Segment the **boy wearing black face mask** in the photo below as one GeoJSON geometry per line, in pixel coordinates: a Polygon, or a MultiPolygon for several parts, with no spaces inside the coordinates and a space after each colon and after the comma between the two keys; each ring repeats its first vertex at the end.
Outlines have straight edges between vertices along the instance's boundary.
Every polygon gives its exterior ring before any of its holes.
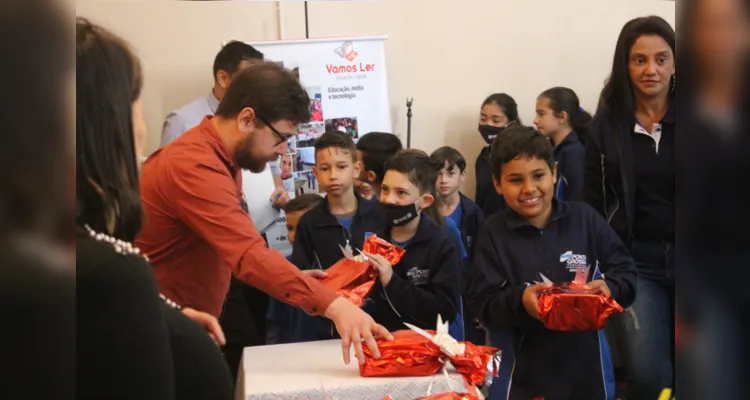
{"type": "Polygon", "coordinates": [[[483,103],[480,114],[478,130],[486,144],[478,156],[476,162],[476,191],[475,202],[482,210],[487,219],[497,211],[506,208],[505,200],[497,193],[492,178],[492,167],[490,159],[490,146],[495,138],[503,132],[509,125],[521,123],[518,114],[517,104],[512,97],[504,93],[491,94],[483,103]]]}
{"type": "MultiPolygon", "coordinates": [[[[385,173],[381,188],[380,199],[386,218],[386,228],[384,238],[406,250],[398,264],[392,265],[380,255],[365,254],[379,272],[379,278],[371,298],[375,303],[373,318],[391,331],[404,329],[404,321],[425,329],[435,329],[438,314],[444,320],[453,321],[460,312],[460,287],[462,262],[457,242],[441,224],[443,220],[435,205],[435,182],[441,166],[431,160],[427,154],[419,150],[402,150],[386,162],[385,173]]],[[[462,324],[453,323],[450,329],[451,335],[461,340],[462,324]]]]}
{"type": "MultiPolygon", "coordinates": [[[[297,226],[291,261],[302,270],[317,268],[325,270],[343,258],[357,254],[357,250],[362,248],[366,237],[373,233],[378,235],[382,234],[385,222],[379,204],[374,200],[367,200],[356,194],[353,186],[355,177],[359,175],[361,164],[356,159],[356,147],[350,135],[337,131],[328,131],[315,141],[315,158],[316,164],[313,170],[318,182],[320,190],[327,193],[325,200],[302,216],[297,226]]],[[[302,341],[331,339],[337,337],[335,328],[329,320],[319,317],[304,316],[303,326],[310,327],[302,334],[295,332],[295,336],[302,341]]]]}

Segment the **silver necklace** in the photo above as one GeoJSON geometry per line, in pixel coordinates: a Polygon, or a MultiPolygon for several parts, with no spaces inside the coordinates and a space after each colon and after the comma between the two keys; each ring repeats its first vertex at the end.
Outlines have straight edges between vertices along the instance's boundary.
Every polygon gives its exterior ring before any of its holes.
{"type": "MultiPolygon", "coordinates": [[[[130,255],[141,256],[148,263],[149,259],[147,255],[141,253],[140,249],[129,242],[124,241],[105,234],[94,231],[87,223],[83,225],[90,237],[99,242],[103,242],[111,244],[114,248],[115,252],[122,255],[130,255]]],[[[180,310],[182,307],[172,300],[160,293],[159,295],[162,300],[166,302],[166,304],[175,309],[180,310]]]]}

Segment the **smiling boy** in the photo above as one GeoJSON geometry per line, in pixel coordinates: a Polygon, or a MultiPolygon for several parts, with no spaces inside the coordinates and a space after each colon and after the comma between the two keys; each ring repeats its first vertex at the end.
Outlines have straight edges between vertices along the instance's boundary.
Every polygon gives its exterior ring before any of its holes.
{"type": "Polygon", "coordinates": [[[506,131],[501,140],[494,141],[491,152],[494,186],[507,202],[508,209],[491,216],[480,230],[475,251],[473,280],[470,288],[471,304],[482,322],[490,330],[513,329],[515,358],[507,399],[527,399],[540,396],[546,399],[604,400],[613,398],[612,369],[608,347],[602,331],[564,332],[547,330],[539,319],[538,294],[551,285],[542,283],[541,273],[555,283],[573,281],[577,267],[591,266],[588,286],[591,290],[610,296],[626,309],[635,299],[636,272],[633,260],[617,235],[594,209],[584,203],[560,201],[553,197],[556,172],[552,147],[549,141],[532,127],[515,126],[506,131]]]}

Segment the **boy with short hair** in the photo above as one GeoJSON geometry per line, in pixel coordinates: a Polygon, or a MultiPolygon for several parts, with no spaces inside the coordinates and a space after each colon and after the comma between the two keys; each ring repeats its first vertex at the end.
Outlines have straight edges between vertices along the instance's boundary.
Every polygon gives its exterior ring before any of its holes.
{"type": "Polygon", "coordinates": [[[438,315],[448,321],[454,321],[448,331],[456,340],[463,340],[463,325],[461,319],[460,286],[462,263],[457,240],[443,226],[434,201],[438,167],[424,151],[412,149],[400,151],[385,163],[385,171],[380,198],[387,224],[382,238],[406,250],[399,262],[393,265],[381,255],[365,254],[378,271],[379,278],[371,296],[374,302],[373,319],[392,331],[404,328],[404,321],[425,329],[434,329],[438,315]]]}
{"type": "MultiPolygon", "coordinates": [[[[343,258],[356,255],[363,247],[365,238],[371,234],[381,234],[385,224],[378,201],[365,199],[354,191],[354,180],[360,173],[361,163],[356,160],[356,147],[350,135],[336,131],[327,131],[315,143],[315,164],[313,171],[317,179],[320,190],[328,195],[322,202],[301,217],[295,231],[295,239],[291,261],[302,270],[317,268],[325,270],[343,258]]],[[[315,329],[310,329],[304,340],[319,340],[336,338],[336,331],[332,323],[324,318],[305,316],[318,321],[315,329]]]]}
{"type": "Polygon", "coordinates": [[[385,172],[384,167],[387,160],[399,151],[403,149],[403,145],[398,137],[392,133],[378,132],[371,132],[362,136],[358,141],[356,147],[357,158],[362,164],[362,169],[355,182],[356,188],[360,195],[366,198],[377,200],[385,172]]]}
{"type": "Polygon", "coordinates": [[[470,259],[472,258],[472,252],[477,233],[484,221],[483,213],[476,203],[464,195],[460,190],[461,184],[465,181],[466,173],[466,161],[458,150],[447,145],[434,151],[431,155],[431,159],[442,166],[436,185],[438,209],[442,215],[452,220],[461,233],[461,239],[470,259]]]}
{"type": "MultiPolygon", "coordinates": [[[[303,312],[275,299],[271,298],[269,304],[267,315],[267,327],[266,344],[292,343],[300,341],[299,335],[305,329],[294,322],[301,320],[296,314],[303,315],[303,312]]],[[[317,206],[323,201],[323,197],[314,193],[309,193],[297,196],[286,204],[283,208],[285,212],[286,221],[286,225],[288,233],[287,237],[290,244],[294,245],[296,229],[301,217],[311,209],[317,206]]],[[[287,258],[291,260],[291,255],[287,258]]]]}
{"type": "MultiPolygon", "coordinates": [[[[395,135],[391,133],[377,132],[371,132],[362,136],[357,143],[357,158],[362,164],[362,168],[358,177],[355,181],[357,192],[363,197],[377,201],[379,200],[380,191],[385,172],[385,166],[386,162],[403,148],[400,139],[395,135]]],[[[457,237],[460,252],[462,259],[468,258],[468,252],[457,226],[451,219],[445,219],[447,229],[457,237]]]]}
{"type": "MultiPolygon", "coordinates": [[[[436,183],[437,205],[440,214],[454,223],[459,231],[462,242],[468,256],[469,264],[473,258],[473,247],[478,231],[484,221],[484,214],[477,204],[460,192],[460,187],[466,176],[466,161],[459,151],[449,146],[444,146],[434,151],[429,157],[442,167],[436,183]]],[[[466,307],[464,318],[465,332],[465,339],[480,346],[486,344],[486,334],[470,311],[470,307],[466,307]]],[[[464,269],[464,282],[468,283],[470,279],[470,266],[464,269]]]]}
{"type": "Polygon", "coordinates": [[[585,203],[559,201],[553,196],[556,174],[552,146],[546,138],[531,127],[515,126],[506,130],[501,139],[493,142],[491,153],[494,183],[507,202],[509,208],[489,217],[480,231],[475,247],[474,270],[470,291],[474,312],[488,329],[512,329],[515,337],[515,360],[507,399],[524,399],[542,397],[548,399],[611,399],[614,394],[612,365],[603,331],[564,332],[547,330],[539,319],[538,295],[551,284],[542,283],[542,274],[554,282],[573,281],[577,268],[591,266],[588,289],[613,297],[624,309],[634,301],[636,288],[636,272],[633,259],[617,235],[596,211],[585,203]]]}

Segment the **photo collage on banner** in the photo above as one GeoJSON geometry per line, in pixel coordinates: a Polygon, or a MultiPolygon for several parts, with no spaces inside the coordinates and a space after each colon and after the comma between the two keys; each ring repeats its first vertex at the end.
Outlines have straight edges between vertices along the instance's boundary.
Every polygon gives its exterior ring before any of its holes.
{"type": "MultiPolygon", "coordinates": [[[[299,125],[297,137],[289,140],[288,152],[280,158],[281,179],[291,199],[305,193],[319,193],[317,181],[313,172],[315,161],[314,143],[326,130],[335,130],[349,134],[355,141],[368,132],[376,131],[391,132],[391,127],[383,47],[384,37],[366,38],[276,41],[255,43],[249,43],[262,52],[267,60],[275,62],[292,71],[298,76],[310,99],[311,121],[299,125]]],[[[287,240],[285,218],[282,212],[275,223],[266,233],[269,246],[289,255],[292,249],[287,240]]]]}

